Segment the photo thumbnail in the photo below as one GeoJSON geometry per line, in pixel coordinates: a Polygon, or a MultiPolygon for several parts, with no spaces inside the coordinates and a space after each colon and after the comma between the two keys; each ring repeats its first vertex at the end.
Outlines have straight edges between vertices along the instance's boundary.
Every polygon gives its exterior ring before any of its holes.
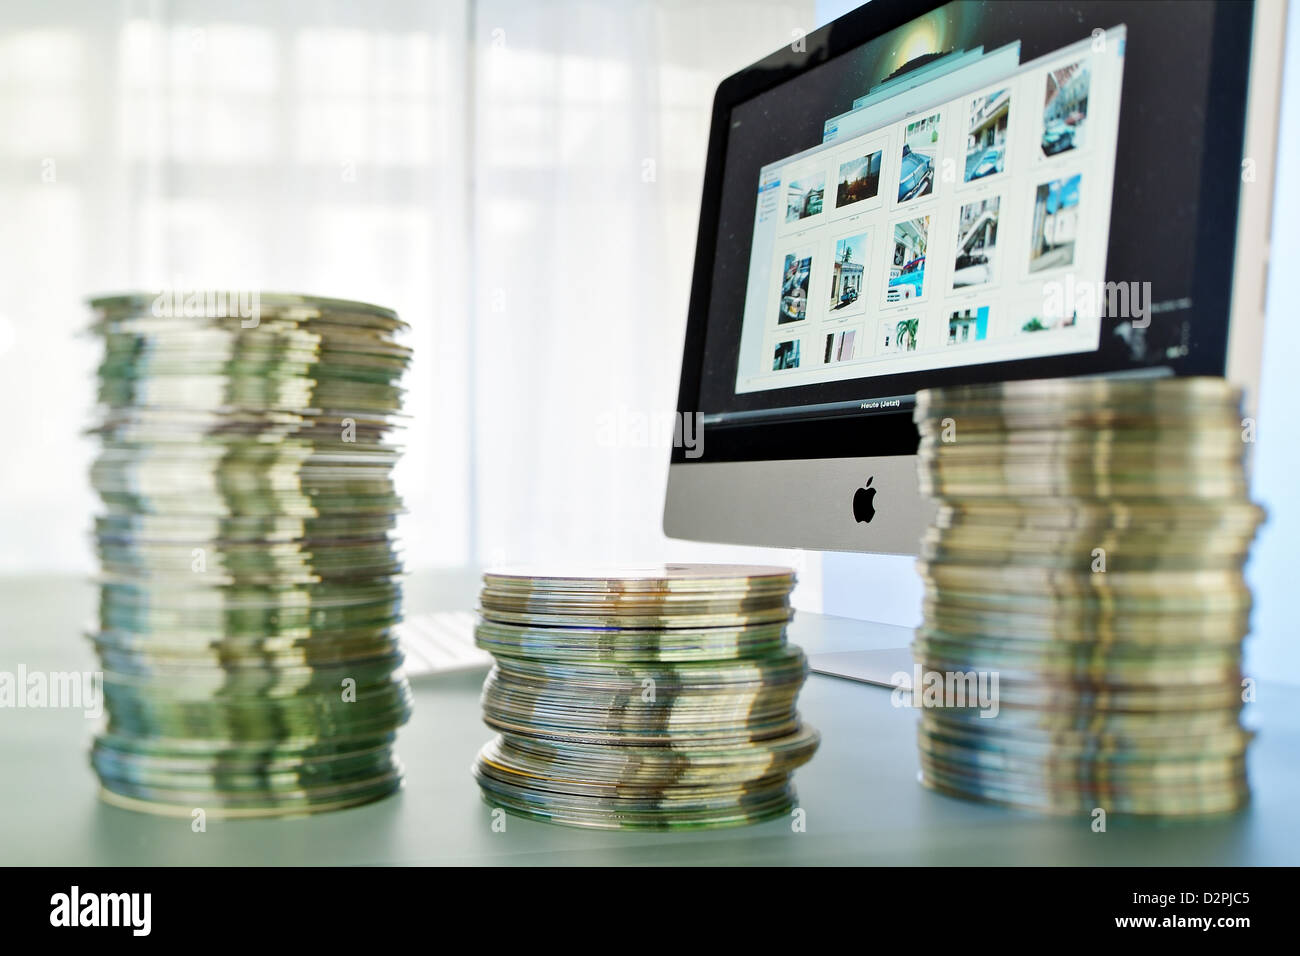
{"type": "Polygon", "coordinates": [[[923,295],[926,255],[930,216],[904,220],[895,224],[893,232],[893,251],[885,302],[891,304],[919,298],[923,295]]]}
{"type": "Polygon", "coordinates": [[[812,252],[797,252],[785,255],[783,269],[778,324],[785,324],[804,320],[807,316],[808,296],[812,265],[812,252]]]}
{"type": "Polygon", "coordinates": [[[800,364],[800,343],[797,339],[777,343],[774,350],[773,371],[778,371],[798,368],[800,364]]]}
{"type": "Polygon", "coordinates": [[[828,333],[825,338],[824,364],[831,364],[849,360],[854,358],[857,332],[853,329],[839,332],[828,333]]]}
{"type": "Polygon", "coordinates": [[[1090,79],[1088,62],[1084,60],[1047,73],[1046,82],[1041,149],[1045,156],[1053,156],[1084,145],[1090,79]]]}
{"type": "Polygon", "coordinates": [[[823,208],[826,176],[824,172],[801,177],[789,183],[787,189],[787,208],[785,222],[789,223],[820,214],[823,208]]]}
{"type": "Polygon", "coordinates": [[[989,306],[980,306],[952,312],[949,317],[946,344],[951,346],[986,340],[988,331],[989,306]]]}
{"type": "Polygon", "coordinates": [[[936,113],[906,125],[901,155],[897,201],[901,203],[928,195],[933,191],[939,136],[940,114],[936,113]]]}
{"type": "Polygon", "coordinates": [[[1003,89],[977,98],[972,101],[969,122],[964,173],[964,182],[970,182],[1000,173],[1005,169],[1005,149],[1009,117],[1010,89],[1003,89]]]}
{"type": "Polygon", "coordinates": [[[849,308],[858,304],[864,290],[865,266],[867,255],[867,235],[863,233],[842,238],[835,243],[829,297],[829,308],[832,313],[843,310],[857,311],[849,308]]]}
{"type": "Polygon", "coordinates": [[[964,288],[988,284],[994,277],[1000,198],[995,198],[969,203],[961,207],[958,220],[956,253],[953,276],[953,288],[964,288]]]}
{"type": "Polygon", "coordinates": [[[1049,313],[1043,312],[1030,316],[1022,321],[1018,331],[1022,333],[1029,333],[1069,328],[1074,327],[1077,323],[1077,312],[1072,312],[1064,316],[1053,316],[1049,313]]]}
{"type": "Polygon", "coordinates": [[[916,350],[919,330],[919,317],[891,318],[882,320],[880,327],[880,352],[885,353],[911,352],[916,350]]]}
{"type": "Polygon", "coordinates": [[[839,169],[836,202],[837,208],[868,199],[875,198],[878,194],[883,150],[876,150],[841,164],[839,169]]]}
{"type": "Polygon", "coordinates": [[[1032,221],[1029,272],[1036,272],[1073,264],[1078,226],[1081,173],[1067,178],[1055,180],[1042,184],[1037,188],[1032,221]]]}

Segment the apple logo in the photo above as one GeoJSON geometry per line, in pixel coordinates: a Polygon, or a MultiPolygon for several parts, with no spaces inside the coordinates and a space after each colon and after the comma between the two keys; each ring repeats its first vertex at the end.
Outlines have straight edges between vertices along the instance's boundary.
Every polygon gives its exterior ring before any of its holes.
{"type": "Polygon", "coordinates": [[[871,486],[875,476],[871,476],[863,487],[856,490],[853,499],[853,512],[856,522],[863,522],[870,523],[875,516],[876,512],[874,501],[877,490],[871,486]]]}

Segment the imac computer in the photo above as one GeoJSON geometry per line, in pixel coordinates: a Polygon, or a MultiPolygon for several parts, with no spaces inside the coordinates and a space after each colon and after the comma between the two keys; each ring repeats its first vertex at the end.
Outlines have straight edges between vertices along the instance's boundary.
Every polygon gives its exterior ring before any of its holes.
{"type": "Polygon", "coordinates": [[[678,405],[699,427],[697,442],[672,453],[664,518],[669,537],[780,547],[915,554],[931,510],[917,490],[914,393],[930,386],[1066,376],[1131,375],[1224,375],[1246,387],[1248,405],[1256,401],[1285,13],[1283,2],[948,2],[875,0],[723,81],[714,101],[678,405]]]}

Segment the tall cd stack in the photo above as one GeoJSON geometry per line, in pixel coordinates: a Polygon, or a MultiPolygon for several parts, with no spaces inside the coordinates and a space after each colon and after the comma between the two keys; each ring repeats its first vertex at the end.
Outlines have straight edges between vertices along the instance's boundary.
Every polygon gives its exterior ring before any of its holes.
{"type": "Polygon", "coordinates": [[[924,783],[942,792],[1050,813],[1185,817],[1232,812],[1247,802],[1246,753],[1250,735],[1239,719],[1250,689],[1241,672],[1242,641],[1249,629],[1251,596],[1241,571],[1264,512],[1248,500],[1244,460],[1252,431],[1242,416],[1241,393],[1219,378],[1152,380],[1058,380],[930,390],[917,395],[921,484],[940,503],[936,519],[923,542],[920,567],[925,583],[924,618],[913,647],[921,677],[920,760],[924,783]]]}
{"type": "Polygon", "coordinates": [[[105,508],[94,524],[102,586],[99,619],[91,636],[102,665],[107,718],[90,755],[105,801],[128,808],[181,815],[267,816],[331,810],[380,798],[400,787],[401,769],[393,751],[396,730],[409,718],[410,700],[394,630],[401,614],[400,558],[391,535],[400,504],[390,475],[400,449],[387,441],[401,407],[400,380],[411,356],[393,337],[406,327],[392,311],[360,303],[275,294],[128,295],[94,300],[94,331],[105,343],[98,384],[101,418],[93,431],[103,443],[91,477],[105,508]]]}

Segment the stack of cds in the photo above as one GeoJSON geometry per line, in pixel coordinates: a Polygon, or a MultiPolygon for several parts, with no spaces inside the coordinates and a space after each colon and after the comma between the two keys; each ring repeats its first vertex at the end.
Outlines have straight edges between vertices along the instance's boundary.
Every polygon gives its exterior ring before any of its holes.
{"type": "Polygon", "coordinates": [[[924,539],[919,566],[925,582],[924,620],[913,647],[921,680],[936,692],[929,703],[922,696],[919,741],[923,782],[937,791],[1045,812],[1122,814],[1174,817],[1231,812],[1249,800],[1245,761],[1250,734],[1239,723],[1244,697],[1240,649],[1249,624],[1250,595],[1241,571],[1263,512],[1248,500],[1240,393],[1221,379],[1059,380],[939,389],[919,393],[915,417],[922,434],[919,465],[923,490],[939,500],[938,516],[924,539]],[[994,700],[974,699],[975,691],[992,689],[994,700]]]}
{"type": "Polygon", "coordinates": [[[101,661],[108,718],[91,754],[107,802],[159,813],[259,816],[330,810],[379,798],[399,788],[402,774],[392,750],[396,730],[409,717],[410,697],[394,632],[401,614],[400,559],[390,535],[400,506],[390,474],[400,450],[385,441],[401,405],[400,380],[411,354],[393,338],[404,326],[390,310],[352,302],[263,294],[252,320],[222,309],[168,310],[165,297],[125,296],[93,300],[94,331],[106,344],[99,380],[101,450],[91,478],[106,508],[94,527],[102,570],[99,624],[91,636],[101,661]]]}
{"type": "Polygon", "coordinates": [[[785,642],[794,573],[781,568],[672,565],[653,569],[546,576],[504,571],[485,575],[477,642],[497,660],[482,692],[485,722],[500,735],[480,751],[473,771],[487,801],[521,816],[584,827],[669,829],[739,825],[788,814],[796,802],[790,774],[811,758],[818,744],[818,733],[800,722],[795,701],[808,672],[803,652],[785,642]]]}

